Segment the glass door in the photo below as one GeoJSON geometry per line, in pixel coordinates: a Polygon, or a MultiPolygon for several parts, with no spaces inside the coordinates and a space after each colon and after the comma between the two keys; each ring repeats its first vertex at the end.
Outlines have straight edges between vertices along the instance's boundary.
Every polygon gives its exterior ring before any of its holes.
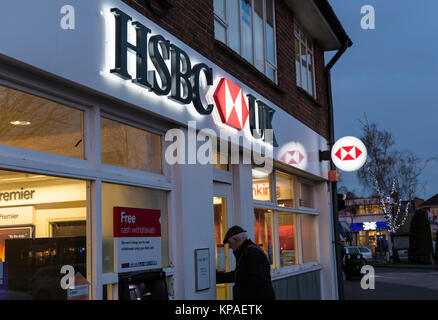
{"type": "MultiPolygon", "coordinates": [[[[230,272],[230,262],[229,260],[230,252],[228,244],[223,245],[223,240],[229,226],[228,223],[230,218],[231,200],[231,186],[215,184],[215,195],[213,199],[214,207],[214,219],[215,241],[215,252],[216,270],[219,272],[230,272]]],[[[231,300],[231,284],[216,284],[216,294],[217,300],[231,300]]]]}

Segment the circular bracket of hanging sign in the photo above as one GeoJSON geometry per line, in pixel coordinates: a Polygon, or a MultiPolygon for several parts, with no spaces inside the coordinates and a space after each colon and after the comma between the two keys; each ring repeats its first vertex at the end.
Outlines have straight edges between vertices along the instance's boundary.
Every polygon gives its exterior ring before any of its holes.
{"type": "Polygon", "coordinates": [[[340,170],[347,172],[353,172],[358,170],[362,168],[365,163],[367,159],[367,150],[365,146],[361,140],[356,137],[348,136],[340,139],[335,143],[332,149],[331,154],[332,160],[336,167],[340,170]]]}

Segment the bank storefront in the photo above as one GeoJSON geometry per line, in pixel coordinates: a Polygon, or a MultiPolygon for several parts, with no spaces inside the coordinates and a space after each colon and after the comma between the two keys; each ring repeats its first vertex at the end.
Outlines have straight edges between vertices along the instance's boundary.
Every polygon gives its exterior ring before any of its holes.
{"type": "Polygon", "coordinates": [[[0,46],[0,299],[120,299],[147,296],[175,299],[232,299],[231,285],[215,285],[215,273],[235,268],[232,250],[222,244],[223,235],[231,225],[240,224],[268,256],[277,297],[283,299],[336,299],[337,295],[330,195],[327,181],[328,164],[319,161],[318,151],[327,149],[327,141],[271,102],[120,1],[71,1],[78,14],[75,30],[63,30],[53,18],[32,20],[60,10],[56,3],[47,2],[26,6],[12,2],[0,5],[3,11],[20,12],[29,18],[13,28],[9,17],[0,22],[0,33],[4,40],[0,46]],[[205,139],[205,134],[223,141],[223,131],[229,136],[222,148],[212,151],[213,139],[205,139]],[[211,159],[223,159],[222,163],[203,163],[201,149],[211,159]],[[255,150],[253,160],[248,163],[243,155],[255,150]],[[76,291],[68,285],[73,278],[76,284],[76,291]],[[273,170],[267,166],[267,158],[272,160],[273,170]]]}

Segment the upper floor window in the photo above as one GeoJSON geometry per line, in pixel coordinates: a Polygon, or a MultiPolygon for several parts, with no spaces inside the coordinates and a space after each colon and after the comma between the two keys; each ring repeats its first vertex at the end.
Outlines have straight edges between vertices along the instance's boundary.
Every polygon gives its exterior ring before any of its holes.
{"type": "Polygon", "coordinates": [[[314,75],[314,63],[313,44],[312,40],[303,30],[300,26],[295,23],[294,25],[295,45],[296,78],[297,85],[302,88],[306,91],[311,95],[316,98],[314,75]]]}
{"type": "Polygon", "coordinates": [[[274,0],[214,0],[215,24],[215,38],[227,45],[256,67],[260,71],[273,81],[277,82],[277,69],[276,58],[274,0]]]}

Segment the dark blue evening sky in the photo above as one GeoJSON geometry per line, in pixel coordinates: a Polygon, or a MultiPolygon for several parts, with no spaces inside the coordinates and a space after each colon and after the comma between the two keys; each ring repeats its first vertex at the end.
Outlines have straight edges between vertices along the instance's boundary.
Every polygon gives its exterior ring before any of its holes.
{"type": "MultiPolygon", "coordinates": [[[[333,68],[332,72],[335,118],[335,131],[336,139],[348,135],[361,136],[359,119],[366,113],[370,122],[376,122],[379,128],[387,130],[393,134],[398,150],[410,150],[423,159],[438,155],[437,127],[438,113],[437,99],[438,95],[438,0],[407,1],[403,0],[329,0],[334,10],[354,44],[347,51],[333,68]],[[360,23],[362,18],[361,9],[365,4],[374,6],[376,13],[376,30],[362,30],[360,23]]],[[[425,191],[416,195],[426,199],[438,193],[438,162],[428,165],[420,179],[425,185],[425,191]]],[[[357,184],[356,173],[341,173],[341,184],[360,193],[361,187],[357,184]]],[[[333,54],[328,54],[327,63],[333,54]]]]}

